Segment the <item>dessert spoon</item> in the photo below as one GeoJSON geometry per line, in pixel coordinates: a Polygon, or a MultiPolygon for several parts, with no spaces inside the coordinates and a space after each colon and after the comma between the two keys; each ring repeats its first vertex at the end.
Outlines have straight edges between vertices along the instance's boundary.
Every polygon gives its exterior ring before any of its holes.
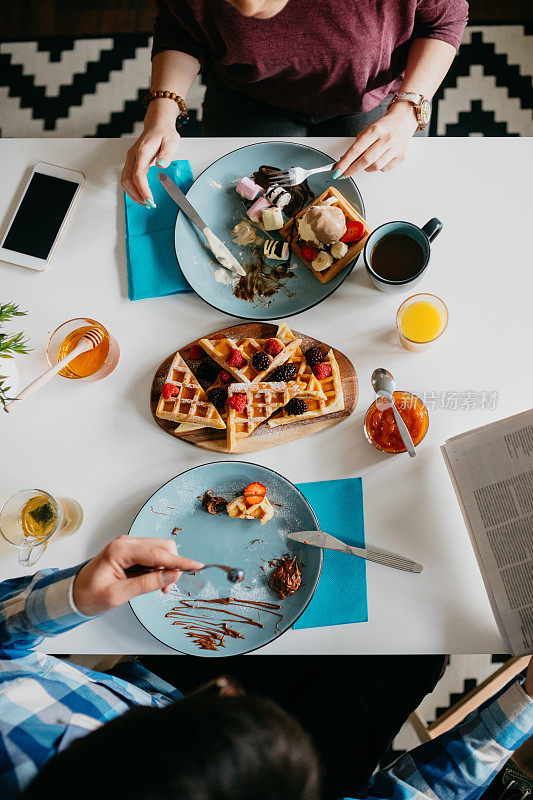
{"type": "Polygon", "coordinates": [[[393,399],[393,393],[396,387],[395,381],[391,373],[387,370],[383,368],[378,368],[373,371],[371,378],[371,384],[378,397],[382,397],[389,401],[400,435],[408,453],[411,458],[415,457],[416,453],[413,442],[408,430],[395,405],[393,399]]]}
{"type": "MultiPolygon", "coordinates": [[[[210,568],[218,568],[226,572],[228,581],[235,583],[240,583],[244,578],[244,570],[217,564],[207,564],[202,567],[194,569],[184,570],[180,570],[180,572],[189,573],[195,573],[210,568]]],[[[125,574],[129,577],[133,577],[164,569],[163,567],[155,567],[139,565],[134,565],[125,569],[125,574]]]]}
{"type": "Polygon", "coordinates": [[[103,341],[103,335],[101,331],[96,328],[92,328],[83,335],[78,344],[67,356],[59,361],[53,366],[23,389],[17,396],[4,406],[4,410],[9,413],[15,410],[16,406],[26,398],[30,396],[47,384],[60,370],[78,356],[95,348],[103,341]]]}

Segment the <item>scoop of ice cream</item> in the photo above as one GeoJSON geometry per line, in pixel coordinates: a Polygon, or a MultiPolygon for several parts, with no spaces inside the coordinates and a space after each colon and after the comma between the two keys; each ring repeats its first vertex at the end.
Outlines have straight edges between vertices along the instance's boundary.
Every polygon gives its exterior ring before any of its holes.
{"type": "Polygon", "coordinates": [[[330,244],[339,240],[346,232],[346,222],[344,214],[340,208],[333,206],[318,205],[309,207],[299,222],[299,233],[302,239],[309,241],[320,242],[326,244],[330,244]]]}
{"type": "Polygon", "coordinates": [[[234,227],[232,231],[232,236],[235,243],[239,245],[245,246],[258,243],[262,241],[262,238],[258,234],[253,224],[247,220],[243,220],[234,227]]]}

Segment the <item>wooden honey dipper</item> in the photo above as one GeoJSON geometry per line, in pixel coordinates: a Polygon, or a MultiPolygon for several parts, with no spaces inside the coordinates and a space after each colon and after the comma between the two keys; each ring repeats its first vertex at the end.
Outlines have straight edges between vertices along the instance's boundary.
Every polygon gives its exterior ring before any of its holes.
{"type": "Polygon", "coordinates": [[[92,328],[83,335],[78,344],[68,355],[33,381],[20,392],[17,396],[4,406],[4,410],[8,413],[12,413],[15,408],[25,399],[39,390],[45,385],[65,366],[78,356],[95,348],[103,341],[104,337],[101,331],[96,328],[92,328]]]}

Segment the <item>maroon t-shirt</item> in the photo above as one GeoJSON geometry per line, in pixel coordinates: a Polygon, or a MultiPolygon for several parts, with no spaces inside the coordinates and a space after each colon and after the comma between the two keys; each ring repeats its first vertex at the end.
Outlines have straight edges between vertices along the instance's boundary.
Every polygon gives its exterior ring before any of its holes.
{"type": "Polygon", "coordinates": [[[418,37],[440,39],[457,48],[467,21],[468,3],[464,0],[290,0],[281,12],[269,20],[245,18],[226,0],[157,0],[158,12],[156,21],[153,54],[166,50],[179,50],[195,57],[203,64],[208,64],[224,84],[253,98],[282,108],[313,115],[337,115],[369,110],[400,87],[410,42],[418,37]]]}

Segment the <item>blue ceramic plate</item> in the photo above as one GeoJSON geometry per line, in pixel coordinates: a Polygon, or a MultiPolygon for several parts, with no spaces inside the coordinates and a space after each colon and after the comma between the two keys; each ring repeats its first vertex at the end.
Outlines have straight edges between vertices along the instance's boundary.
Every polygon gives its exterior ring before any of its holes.
{"type": "MultiPolygon", "coordinates": [[[[321,302],[340,286],[353,269],[355,260],[325,285],[319,282],[305,265],[293,255],[294,275],[285,285],[288,291],[282,289],[263,302],[254,303],[236,298],[229,287],[215,281],[211,272],[218,266],[205,246],[205,238],[181,212],[177,216],[175,232],[175,248],[180,267],[185,277],[197,294],[214,307],[230,315],[246,319],[263,320],[281,319],[304,311],[321,302]]],[[[188,199],[206,223],[226,244],[240,261],[246,263],[244,256],[248,249],[234,244],[230,232],[244,216],[242,200],[235,190],[236,180],[243,176],[252,175],[262,164],[286,168],[297,165],[309,169],[332,163],[332,159],[320,151],[305,145],[286,142],[268,142],[249,145],[231,152],[209,166],[194,182],[187,194],[188,199]]],[[[365,217],[363,200],[355,183],[351,179],[342,181],[341,191],[352,205],[365,217]]],[[[331,174],[327,172],[311,176],[308,184],[317,197],[332,183],[331,174]]]]}
{"type": "Polygon", "coordinates": [[[319,580],[322,564],[322,550],[287,540],[287,532],[299,530],[319,530],[318,522],[309,503],[294,485],[276,472],[254,464],[236,461],[206,464],[189,470],[170,480],[147,501],[133,522],[129,534],[138,537],[161,537],[175,540],[179,554],[208,563],[218,563],[241,568],[246,572],[242,584],[230,584],[221,570],[211,569],[192,575],[183,573],[170,594],[156,592],[134,598],[130,604],[142,625],[158,640],[182,653],[211,657],[240,655],[267,644],[292,626],[311,600],[319,580]],[[204,604],[206,609],[185,612],[205,616],[205,621],[192,621],[203,626],[225,622],[245,638],[224,638],[224,646],[217,651],[200,649],[187,634],[186,630],[164,615],[185,600],[200,605],[204,601],[227,597],[282,605],[274,612],[282,614],[282,618],[255,606],[204,604]],[[230,500],[241,494],[245,486],[254,480],[263,483],[267,489],[267,495],[275,510],[274,518],[263,525],[256,521],[230,518],[225,512],[210,516],[203,508],[200,499],[207,489],[230,500]],[[288,553],[296,555],[302,574],[302,586],[293,596],[280,601],[268,586],[269,561],[288,553]],[[246,624],[228,612],[248,617],[262,626],[246,624]],[[172,534],[174,527],[182,529],[172,534]]]}

